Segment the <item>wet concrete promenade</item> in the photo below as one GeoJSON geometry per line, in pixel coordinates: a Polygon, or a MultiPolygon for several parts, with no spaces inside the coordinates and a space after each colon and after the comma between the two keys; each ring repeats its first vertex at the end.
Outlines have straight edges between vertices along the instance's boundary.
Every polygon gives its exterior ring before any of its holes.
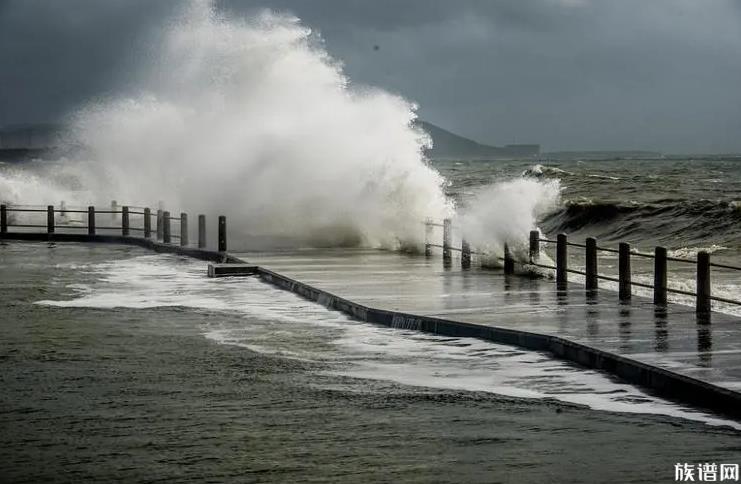
{"type": "Polygon", "coordinates": [[[553,280],[504,275],[502,270],[474,268],[462,271],[458,260],[445,269],[439,256],[428,258],[383,251],[339,249],[238,253],[234,255],[307,284],[369,307],[558,336],[736,391],[741,391],[741,318],[714,312],[710,322],[697,320],[693,307],[672,304],[664,309],[657,309],[650,300],[634,296],[630,303],[620,304],[616,293],[604,289],[589,297],[581,285],[570,284],[568,290],[558,291],[553,280]]]}

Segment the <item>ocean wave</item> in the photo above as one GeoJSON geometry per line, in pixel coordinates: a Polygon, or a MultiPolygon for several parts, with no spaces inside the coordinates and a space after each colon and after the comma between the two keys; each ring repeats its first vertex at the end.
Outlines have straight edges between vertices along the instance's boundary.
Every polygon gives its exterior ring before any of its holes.
{"type": "Polygon", "coordinates": [[[557,167],[540,164],[537,164],[523,171],[521,175],[523,177],[533,177],[537,178],[546,177],[560,177],[564,176],[575,177],[582,177],[592,178],[615,181],[621,180],[621,178],[616,176],[596,173],[578,173],[565,170],[557,167]]]}
{"type": "Polygon", "coordinates": [[[706,247],[684,247],[668,251],[668,256],[677,258],[696,259],[698,252],[704,251],[710,254],[728,249],[729,248],[721,245],[713,244],[706,247]]]}
{"type": "Polygon", "coordinates": [[[574,175],[574,173],[555,167],[539,164],[537,164],[523,171],[522,176],[525,177],[539,177],[550,174],[561,175],[574,175]]]}
{"type": "MultiPolygon", "coordinates": [[[[738,201],[701,199],[697,200],[679,199],[664,199],[645,202],[633,200],[621,202],[593,200],[585,198],[564,201],[559,208],[546,215],[541,221],[542,227],[546,232],[573,231],[599,226],[602,235],[617,235],[629,233],[634,238],[665,238],[671,236],[680,241],[713,241],[708,247],[716,251],[725,248],[721,244],[730,239],[735,240],[741,237],[741,206],[738,201]]],[[[693,248],[687,245],[686,251],[693,248]]]]}

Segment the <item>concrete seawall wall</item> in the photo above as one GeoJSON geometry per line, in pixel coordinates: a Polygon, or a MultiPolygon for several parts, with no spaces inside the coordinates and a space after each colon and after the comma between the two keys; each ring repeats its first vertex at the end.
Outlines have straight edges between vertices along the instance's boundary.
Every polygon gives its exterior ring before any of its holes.
{"type": "Polygon", "coordinates": [[[403,329],[410,329],[453,337],[471,337],[533,350],[547,352],[558,358],[576,363],[587,368],[601,370],[617,376],[628,382],[648,389],[656,395],[714,410],[736,417],[741,417],[741,394],[724,388],[621,356],[558,337],[523,331],[468,323],[377,309],[361,305],[263,268],[258,268],[258,274],[265,281],[363,321],[403,329]]]}
{"type": "MultiPolygon", "coordinates": [[[[415,330],[447,336],[476,338],[537,351],[547,352],[558,358],[576,363],[587,368],[601,370],[619,377],[627,382],[643,387],[657,395],[720,412],[735,417],[741,417],[741,393],[727,389],[699,380],[555,336],[449,320],[372,308],[348,300],[262,267],[257,267],[257,275],[266,282],[359,320],[395,328],[415,330]]],[[[147,239],[113,235],[12,233],[0,234],[0,239],[14,240],[128,244],[138,246],[162,253],[172,253],[212,262],[247,263],[241,259],[216,251],[165,244],[147,239]]]]}

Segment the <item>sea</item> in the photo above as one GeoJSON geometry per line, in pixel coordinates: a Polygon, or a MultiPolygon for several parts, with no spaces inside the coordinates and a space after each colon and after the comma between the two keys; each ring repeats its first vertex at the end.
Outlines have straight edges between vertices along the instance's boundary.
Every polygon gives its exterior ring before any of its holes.
{"type": "MultiPolygon", "coordinates": [[[[740,422],[665,400],[600,372],[587,370],[543,354],[471,339],[443,337],[361,323],[256,280],[205,279],[203,263],[172,255],[153,254],[140,248],[56,243],[0,243],[0,449],[0,482],[138,481],[213,482],[673,482],[676,463],[741,463],[740,422]]],[[[741,251],[741,166],[734,160],[708,158],[675,160],[437,161],[433,165],[448,179],[447,192],[463,207],[482,187],[517,179],[558,180],[562,191],[555,207],[537,222],[547,238],[566,231],[574,242],[591,235],[608,247],[625,240],[642,252],[663,244],[677,257],[692,258],[699,249],[712,252],[712,258],[738,264],[741,251]]],[[[570,253],[576,266],[581,254],[570,253]]]]}
{"type": "MultiPolygon", "coordinates": [[[[596,237],[599,247],[616,248],[620,242],[630,243],[633,251],[651,255],[657,245],[667,248],[669,257],[694,261],[699,250],[711,253],[711,262],[741,267],[741,156],[700,156],[645,159],[596,159],[488,161],[466,160],[437,161],[432,164],[448,179],[447,192],[464,207],[482,187],[522,178],[558,182],[561,194],[556,203],[536,221],[545,237],[552,239],[559,233],[567,234],[570,242],[583,243],[587,237],[596,237]]],[[[714,268],[712,272],[713,295],[741,301],[741,271],[714,268]]],[[[669,262],[669,287],[694,292],[695,267],[692,263],[669,262]]],[[[632,257],[633,280],[645,283],[653,283],[653,263],[649,258],[632,257]]],[[[600,272],[612,276],[617,274],[616,254],[600,253],[600,272]]],[[[570,248],[569,266],[584,270],[584,255],[580,249],[570,248]]],[[[741,315],[741,305],[715,303],[715,310],[741,315]]],[[[692,297],[671,295],[673,301],[693,305],[692,297]]],[[[649,295],[649,290],[635,289],[638,294],[649,295]]],[[[553,255],[553,246],[546,249],[553,255]]]]}

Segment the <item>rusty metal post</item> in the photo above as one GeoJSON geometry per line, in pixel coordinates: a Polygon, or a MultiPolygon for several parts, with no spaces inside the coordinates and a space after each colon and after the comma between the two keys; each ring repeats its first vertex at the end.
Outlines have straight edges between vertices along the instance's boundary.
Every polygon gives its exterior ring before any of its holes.
{"type": "Polygon", "coordinates": [[[162,216],[163,238],[163,242],[167,244],[171,243],[170,211],[164,211],[162,216]]]}
{"type": "Polygon", "coordinates": [[[586,272],[585,281],[586,290],[593,291],[598,289],[598,268],[597,245],[596,238],[590,237],[586,239],[586,247],[585,274],[586,272]]]}
{"type": "Polygon", "coordinates": [[[88,206],[88,235],[96,235],[96,225],[95,206],[88,206]]]}
{"type": "Polygon", "coordinates": [[[218,252],[227,252],[227,236],[226,217],[222,215],[218,217],[218,252]]]}
{"type": "Polygon", "coordinates": [[[198,218],[198,248],[206,248],[207,243],[206,236],[206,220],[205,215],[201,214],[198,218]]]}
{"type": "Polygon", "coordinates": [[[697,266],[696,307],[696,312],[700,314],[709,314],[711,311],[711,285],[710,262],[710,256],[708,252],[704,251],[700,251],[697,255],[697,266]]]}
{"type": "Polygon", "coordinates": [[[181,213],[180,218],[180,246],[187,246],[189,242],[188,237],[188,221],[186,213],[181,213]]]}
{"type": "Polygon", "coordinates": [[[529,259],[530,263],[537,262],[539,258],[540,246],[539,235],[540,237],[539,231],[535,230],[531,230],[529,237],[529,259]]]}
{"type": "Polygon", "coordinates": [[[452,257],[452,219],[446,218],[443,223],[443,261],[447,262],[451,261],[452,257]]]}
{"type": "Polygon", "coordinates": [[[507,243],[504,243],[504,270],[505,274],[509,275],[514,274],[514,260],[512,256],[511,252],[507,243]]]}
{"type": "Polygon", "coordinates": [[[563,286],[567,284],[568,277],[567,274],[568,261],[567,259],[568,255],[567,238],[566,234],[558,234],[557,238],[556,257],[556,280],[557,284],[563,286]]]}
{"type": "Polygon", "coordinates": [[[630,249],[630,244],[626,243],[619,243],[619,272],[618,276],[619,282],[619,299],[626,301],[631,299],[632,293],[631,270],[630,249]]]}
{"type": "Polygon", "coordinates": [[[163,217],[163,212],[162,208],[157,210],[156,219],[156,238],[158,241],[163,239],[164,232],[163,217]]]}
{"type": "Polygon", "coordinates": [[[129,236],[130,231],[129,228],[129,206],[122,206],[121,222],[122,236],[129,236]]]}
{"type": "Polygon", "coordinates": [[[148,207],[144,209],[144,218],[143,222],[144,234],[144,238],[149,239],[151,236],[151,211],[148,207]]]}
{"type": "Polygon", "coordinates": [[[470,245],[467,240],[463,237],[461,247],[461,264],[462,268],[467,269],[471,267],[471,250],[470,245]]]}
{"type": "Polygon", "coordinates": [[[48,205],[47,208],[47,232],[52,235],[55,231],[55,227],[54,206],[52,205],[48,205]]]}
{"type": "Polygon", "coordinates": [[[654,273],[654,297],[653,295],[654,304],[659,305],[667,305],[667,299],[667,249],[663,247],[656,247],[655,250],[654,273]]]}

